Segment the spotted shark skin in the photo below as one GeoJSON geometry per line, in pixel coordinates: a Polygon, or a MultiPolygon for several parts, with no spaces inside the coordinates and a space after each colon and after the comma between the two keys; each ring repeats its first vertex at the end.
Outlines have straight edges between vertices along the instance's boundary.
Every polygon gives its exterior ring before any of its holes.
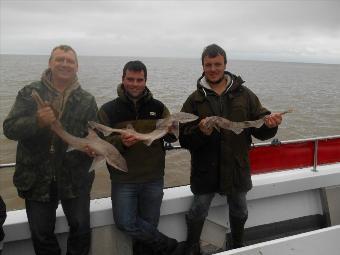
{"type": "MultiPolygon", "coordinates": [[[[246,128],[254,127],[255,128],[260,128],[264,123],[266,117],[257,120],[251,121],[234,122],[222,117],[218,116],[210,116],[205,119],[205,127],[208,128],[214,128],[219,131],[220,131],[221,128],[224,129],[230,130],[236,134],[240,134],[246,128]]],[[[290,113],[294,110],[290,109],[289,110],[281,112],[280,111],[280,115],[284,115],[285,114],[290,113]]]]}
{"type": "Polygon", "coordinates": [[[135,136],[139,140],[140,140],[149,147],[153,141],[161,138],[169,132],[169,131],[175,134],[178,139],[179,133],[179,123],[185,123],[193,121],[199,118],[197,116],[189,113],[181,112],[176,113],[172,114],[167,118],[163,119],[159,119],[156,124],[156,128],[152,132],[146,133],[140,133],[135,130],[131,125],[128,125],[127,128],[123,129],[112,128],[98,123],[93,121],[89,121],[89,126],[94,129],[95,129],[104,134],[104,136],[108,136],[112,133],[117,133],[131,135],[135,136]]]}

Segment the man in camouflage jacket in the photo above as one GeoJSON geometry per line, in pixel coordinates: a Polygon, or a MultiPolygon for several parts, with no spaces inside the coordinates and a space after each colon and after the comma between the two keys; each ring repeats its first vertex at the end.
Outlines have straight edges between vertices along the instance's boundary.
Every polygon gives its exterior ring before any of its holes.
{"type": "Polygon", "coordinates": [[[13,180],[18,192],[19,196],[25,199],[26,210],[34,247],[36,254],[60,255],[60,249],[54,231],[56,217],[55,211],[60,200],[70,228],[70,232],[67,246],[68,254],[88,254],[91,236],[89,212],[90,196],[89,196],[95,172],[88,172],[93,160],[87,154],[79,151],[66,152],[68,146],[50,130],[50,125],[58,119],[66,131],[77,137],[85,137],[87,133],[87,124],[89,120],[96,120],[97,106],[93,96],[81,88],[77,78],[78,62],[76,52],[70,47],[66,45],[61,45],[53,48],[49,61],[49,68],[44,72],[40,81],[34,82],[20,90],[13,106],[3,125],[4,135],[10,139],[18,141],[16,159],[16,166],[13,180]],[[39,109],[31,96],[32,90],[36,90],[42,99],[50,103],[39,109]]]}

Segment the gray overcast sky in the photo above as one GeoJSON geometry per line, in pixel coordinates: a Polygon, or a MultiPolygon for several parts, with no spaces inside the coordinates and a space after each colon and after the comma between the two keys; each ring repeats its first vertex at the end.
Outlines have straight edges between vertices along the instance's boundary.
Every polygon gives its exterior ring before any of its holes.
{"type": "Polygon", "coordinates": [[[80,55],[117,56],[183,57],[199,57],[204,46],[214,42],[226,49],[229,57],[236,59],[250,59],[305,62],[340,63],[340,1],[277,1],[178,1],[106,1],[102,0],[92,1],[32,1],[0,0],[1,18],[0,29],[0,54],[49,54],[52,47],[59,44],[69,44],[75,48],[80,55]]]}

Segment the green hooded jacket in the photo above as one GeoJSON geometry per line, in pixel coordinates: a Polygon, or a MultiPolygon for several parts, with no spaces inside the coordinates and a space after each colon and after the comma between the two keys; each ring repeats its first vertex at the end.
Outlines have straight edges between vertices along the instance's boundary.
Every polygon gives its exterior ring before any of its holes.
{"type": "Polygon", "coordinates": [[[43,128],[39,128],[37,123],[36,116],[37,106],[31,95],[33,89],[37,91],[43,100],[51,102],[54,108],[59,111],[59,119],[64,129],[71,134],[78,137],[84,137],[88,134],[87,127],[88,120],[96,120],[97,109],[97,105],[93,96],[81,88],[77,80],[68,89],[61,93],[54,89],[50,81],[50,72],[48,68],[44,73],[41,80],[34,82],[20,90],[17,96],[14,104],[3,124],[4,135],[9,139],[17,141],[16,166],[13,181],[18,191],[20,197],[32,200],[41,201],[50,201],[50,184],[54,179],[57,183],[58,193],[59,199],[67,199],[76,197],[81,193],[89,193],[91,188],[94,176],[94,172],[89,173],[89,169],[92,163],[92,158],[88,157],[85,153],[79,151],[75,151],[66,152],[68,146],[47,127],[43,128]]]}
{"type": "MultiPolygon", "coordinates": [[[[116,128],[126,128],[127,124],[131,124],[137,132],[143,133],[147,133],[154,130],[158,119],[169,117],[169,111],[163,103],[153,98],[152,94],[147,87],[142,97],[137,102],[133,102],[127,95],[124,90],[121,83],[117,89],[118,97],[113,100],[106,103],[101,107],[98,113],[98,118],[101,123],[108,126],[116,128]]],[[[125,147],[122,142],[119,134],[114,134],[107,139],[117,148],[126,160],[128,168],[128,173],[121,172],[108,165],[110,175],[112,182],[123,183],[141,183],[158,179],[163,178],[165,165],[165,155],[164,140],[171,142],[176,141],[175,136],[168,134],[161,139],[156,139],[149,147],[140,141],[130,147],[125,147]]]]}
{"type": "Polygon", "coordinates": [[[182,107],[181,111],[196,114],[200,118],[195,122],[181,125],[179,141],[182,147],[188,149],[191,154],[191,174],[190,181],[193,194],[203,194],[215,192],[223,194],[229,194],[233,192],[246,192],[252,188],[249,158],[248,152],[252,141],[251,135],[261,140],[269,139],[276,134],[278,128],[267,128],[264,124],[260,129],[252,128],[245,129],[241,134],[237,135],[231,131],[222,129],[220,131],[214,130],[212,134],[208,136],[202,133],[198,126],[199,121],[204,118],[210,116],[221,116],[233,121],[237,121],[256,120],[270,113],[267,109],[263,107],[255,94],[249,89],[243,85],[244,80],[228,72],[224,72],[229,86],[223,94],[219,96],[207,86],[204,76],[200,77],[197,83],[197,90],[190,95],[182,107]]]}

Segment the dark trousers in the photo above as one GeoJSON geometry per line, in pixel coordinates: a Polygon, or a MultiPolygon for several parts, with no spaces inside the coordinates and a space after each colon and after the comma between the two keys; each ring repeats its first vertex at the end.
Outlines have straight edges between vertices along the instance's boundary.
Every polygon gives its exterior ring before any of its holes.
{"type": "Polygon", "coordinates": [[[149,246],[151,243],[160,238],[160,233],[157,229],[160,215],[160,211],[163,195],[163,179],[159,180],[133,184],[112,183],[112,191],[111,195],[113,215],[116,226],[121,230],[133,238],[136,245],[134,245],[134,254],[139,254],[136,250],[138,246],[149,246]]]}
{"type": "MultiPolygon", "coordinates": [[[[199,220],[204,219],[207,217],[211,202],[216,194],[214,193],[208,193],[210,194],[194,195],[194,199],[190,209],[188,213],[188,218],[191,220],[199,220]]],[[[246,200],[246,192],[238,192],[240,193],[235,193],[227,195],[227,200],[229,207],[229,215],[233,217],[240,218],[245,219],[243,218],[248,218],[248,212],[246,200]]]]}
{"type": "MultiPolygon", "coordinates": [[[[244,225],[248,217],[248,212],[246,198],[246,192],[240,192],[227,195],[227,199],[229,206],[229,217],[231,233],[232,239],[230,244],[227,244],[228,248],[238,248],[244,246],[244,225]]],[[[215,195],[215,193],[209,193],[211,194],[194,195],[194,199],[190,209],[187,215],[187,219],[189,222],[201,222],[203,220],[207,217],[209,209],[211,202],[215,195]]],[[[200,230],[196,230],[197,234],[195,235],[200,235],[203,225],[202,223],[200,230]]],[[[197,240],[191,241],[194,243],[199,241],[198,236],[197,240]]],[[[195,229],[193,223],[192,223],[191,229],[195,229]]],[[[194,233],[188,233],[192,235],[194,233]]]]}
{"type": "MultiPolygon", "coordinates": [[[[26,211],[31,232],[34,249],[37,255],[60,255],[61,251],[55,234],[54,234],[56,218],[56,210],[58,206],[58,199],[53,199],[49,202],[41,202],[29,200],[25,199],[26,211]]],[[[89,209],[90,203],[90,198],[88,194],[73,198],[74,199],[61,200],[61,204],[70,228],[67,243],[67,255],[87,255],[89,252],[91,240],[90,217],[89,209]]]]}

